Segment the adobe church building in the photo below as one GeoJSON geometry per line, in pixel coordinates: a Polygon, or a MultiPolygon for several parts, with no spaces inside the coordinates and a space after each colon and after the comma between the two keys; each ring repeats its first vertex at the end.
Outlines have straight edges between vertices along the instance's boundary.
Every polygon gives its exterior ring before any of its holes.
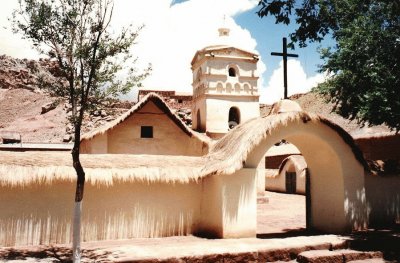
{"type": "Polygon", "coordinates": [[[154,93],[150,93],[145,96],[129,110],[121,116],[107,125],[82,136],[81,145],[81,153],[94,154],[145,154],[168,155],[200,156],[208,153],[208,146],[211,140],[206,136],[195,131],[186,126],[179,117],[176,116],[162,99],[154,93]]]}
{"type": "Polygon", "coordinates": [[[212,138],[220,138],[237,125],[250,119],[260,116],[259,101],[259,95],[257,85],[258,76],[256,76],[258,57],[259,55],[230,46],[210,46],[198,51],[197,51],[192,61],[193,81],[193,101],[192,116],[193,124],[192,126],[195,130],[204,132],[212,138]]]}
{"type": "MultiPolygon", "coordinates": [[[[108,125],[83,136],[81,160],[86,173],[86,181],[82,216],[82,241],[113,239],[162,237],[177,235],[195,235],[220,238],[234,238],[255,237],[257,224],[257,195],[260,178],[265,178],[265,154],[276,142],[287,140],[297,147],[307,162],[309,174],[308,190],[310,194],[308,221],[310,228],[327,233],[344,233],[373,226],[386,226],[400,222],[400,176],[384,178],[372,174],[361,152],[350,135],[339,126],[316,114],[305,112],[296,107],[259,118],[257,79],[255,72],[258,58],[255,54],[230,46],[209,46],[197,52],[192,62],[193,75],[194,117],[193,127],[218,140],[211,140],[187,127],[156,94],[149,93],[124,115],[108,125]]],[[[5,246],[70,243],[73,205],[76,176],[69,153],[30,152],[11,152],[1,151],[0,159],[0,246],[5,246]]]]}

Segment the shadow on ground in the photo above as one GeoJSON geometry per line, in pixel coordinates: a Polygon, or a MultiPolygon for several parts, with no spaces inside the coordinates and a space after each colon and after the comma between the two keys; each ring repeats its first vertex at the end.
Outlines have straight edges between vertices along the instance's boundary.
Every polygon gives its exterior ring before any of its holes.
{"type": "Polygon", "coordinates": [[[350,235],[351,239],[349,242],[349,247],[352,249],[364,251],[382,251],[385,260],[390,260],[396,262],[400,262],[400,224],[396,224],[393,228],[389,229],[376,229],[365,231],[356,232],[350,235]]]}
{"type": "MultiPolygon", "coordinates": [[[[68,263],[72,262],[72,251],[70,248],[54,246],[41,246],[34,249],[12,248],[0,248],[0,260],[24,260],[28,258],[43,259],[52,259],[51,263],[52,262],[62,262],[68,263]]],[[[82,252],[82,256],[83,262],[89,260],[90,262],[95,261],[103,262],[111,253],[105,252],[100,253],[95,250],[83,249],[82,252]]]]}
{"type": "Polygon", "coordinates": [[[304,228],[298,228],[296,229],[283,229],[282,232],[274,233],[265,233],[257,234],[257,238],[262,239],[282,238],[294,237],[305,236],[314,236],[323,234],[323,233],[315,231],[308,230],[304,228]]]}

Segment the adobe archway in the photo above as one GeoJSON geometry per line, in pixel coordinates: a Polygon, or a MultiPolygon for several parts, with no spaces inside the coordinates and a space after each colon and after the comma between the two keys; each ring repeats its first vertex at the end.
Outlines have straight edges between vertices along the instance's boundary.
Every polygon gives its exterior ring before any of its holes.
{"type": "Polygon", "coordinates": [[[253,169],[259,173],[259,178],[264,176],[264,163],[263,158],[266,152],[276,142],[284,139],[294,144],[304,156],[309,168],[311,183],[311,218],[310,227],[314,229],[329,233],[342,233],[357,229],[366,228],[368,221],[368,209],[365,197],[364,176],[365,162],[359,150],[355,145],[351,137],[341,128],[317,115],[304,112],[289,112],[253,119],[239,126],[219,141],[214,146],[209,156],[219,162],[209,163],[208,167],[212,169],[217,166],[224,167],[224,173],[234,173],[242,168],[247,169],[253,169]]]}
{"type": "Polygon", "coordinates": [[[287,120],[286,124],[279,125],[250,152],[246,161],[245,167],[259,167],[266,152],[275,142],[284,139],[295,145],[302,153],[309,167],[311,184],[310,189],[311,197],[311,213],[310,226],[314,229],[331,233],[341,233],[350,231],[354,229],[365,228],[368,221],[367,210],[365,200],[364,175],[364,167],[356,157],[354,151],[356,145],[352,145],[347,133],[339,127],[332,124],[327,121],[313,121],[305,119],[301,120],[287,120]]]}

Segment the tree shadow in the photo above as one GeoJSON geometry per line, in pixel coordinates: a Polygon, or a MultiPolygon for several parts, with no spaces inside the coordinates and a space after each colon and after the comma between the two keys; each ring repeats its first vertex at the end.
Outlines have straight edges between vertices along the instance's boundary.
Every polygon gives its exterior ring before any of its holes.
{"type": "Polygon", "coordinates": [[[385,260],[390,260],[396,262],[400,262],[400,223],[393,226],[394,227],[383,229],[375,229],[371,230],[354,232],[349,236],[352,238],[349,242],[349,248],[362,251],[381,251],[383,254],[385,260]]]}
{"type": "MultiPolygon", "coordinates": [[[[0,249],[0,260],[25,260],[26,258],[45,259],[53,259],[53,262],[59,262],[68,263],[72,262],[72,252],[71,248],[64,247],[60,246],[38,246],[40,247],[22,248],[4,248],[0,249]]],[[[109,262],[108,256],[113,253],[104,251],[100,252],[90,249],[83,249],[81,253],[82,253],[82,260],[85,262],[109,262]]]]}
{"type": "Polygon", "coordinates": [[[321,232],[310,230],[305,229],[307,228],[297,228],[295,229],[283,229],[282,232],[272,233],[265,233],[257,234],[257,238],[262,239],[282,238],[294,237],[305,236],[314,236],[324,234],[321,232]]]}

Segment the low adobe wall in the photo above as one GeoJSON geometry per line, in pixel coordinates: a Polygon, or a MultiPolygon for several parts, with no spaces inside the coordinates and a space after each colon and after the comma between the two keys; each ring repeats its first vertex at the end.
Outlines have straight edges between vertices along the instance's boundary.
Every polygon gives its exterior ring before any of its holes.
{"type": "Polygon", "coordinates": [[[396,160],[400,160],[400,134],[392,134],[384,136],[376,137],[360,137],[355,139],[355,143],[356,143],[363,153],[365,158],[371,160],[385,160],[389,159],[396,160]]]}
{"type": "MultiPolygon", "coordinates": [[[[112,239],[141,238],[197,234],[221,238],[236,237],[255,237],[256,217],[256,197],[254,172],[248,171],[240,171],[234,175],[220,175],[207,177],[197,182],[193,181],[187,184],[175,183],[155,183],[120,181],[114,181],[112,185],[96,185],[86,184],[82,213],[82,241],[91,241],[112,239]]],[[[66,244],[72,242],[72,213],[74,204],[75,182],[67,181],[55,181],[51,184],[40,182],[26,186],[0,186],[0,246],[17,246],[47,244],[66,244]]]]}
{"type": "Polygon", "coordinates": [[[400,175],[387,175],[383,176],[373,175],[368,173],[365,177],[366,198],[367,198],[369,206],[369,211],[370,227],[387,227],[397,223],[400,224],[400,175]]]}
{"type": "MultiPolygon", "coordinates": [[[[82,241],[89,241],[141,237],[157,237],[177,235],[187,235],[195,231],[200,217],[200,207],[201,183],[177,184],[172,185],[157,183],[148,184],[143,183],[115,182],[112,186],[97,186],[86,184],[82,213],[82,241]]],[[[0,246],[11,246],[47,244],[62,244],[71,242],[72,230],[71,225],[74,202],[75,182],[58,181],[53,184],[39,184],[22,187],[0,187],[0,246]]]]}

